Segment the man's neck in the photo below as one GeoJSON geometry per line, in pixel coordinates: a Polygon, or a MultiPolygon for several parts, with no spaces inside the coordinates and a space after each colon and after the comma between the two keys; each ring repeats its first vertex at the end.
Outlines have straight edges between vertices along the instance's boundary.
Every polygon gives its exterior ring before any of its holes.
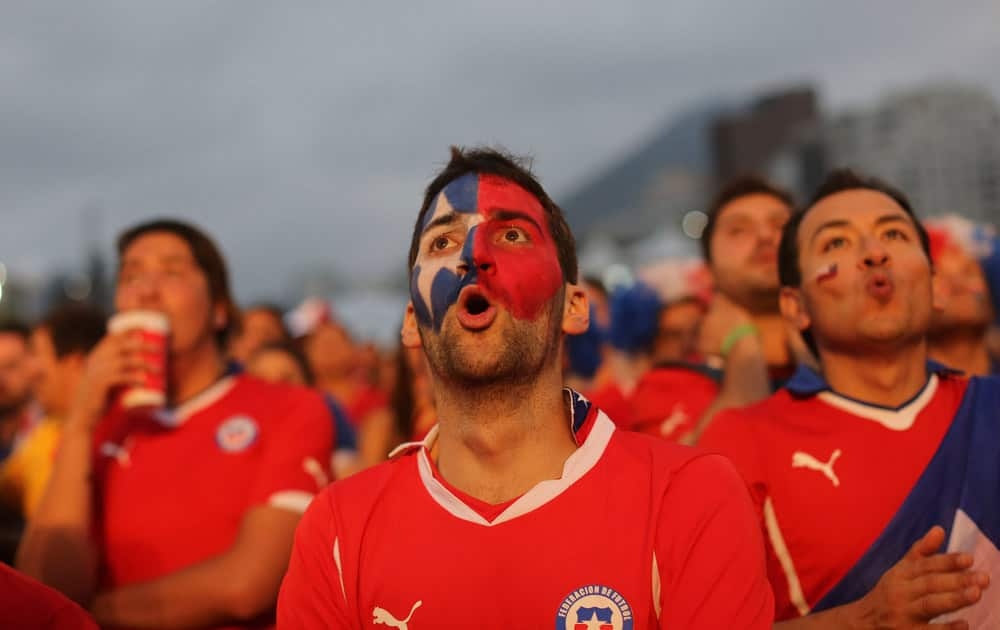
{"type": "Polygon", "coordinates": [[[185,353],[171,356],[169,369],[168,384],[172,404],[176,406],[188,401],[207,389],[219,380],[225,371],[225,364],[223,355],[212,340],[208,341],[185,353]]]}
{"type": "Polygon", "coordinates": [[[877,352],[870,352],[862,355],[842,353],[833,350],[821,349],[821,362],[825,379],[832,389],[839,394],[871,404],[895,408],[914,398],[927,382],[927,346],[924,340],[893,349],[884,348],[877,352]]]}
{"type": "Polygon", "coordinates": [[[765,313],[752,313],[754,324],[759,331],[765,360],[768,366],[786,366],[792,362],[792,358],[788,348],[787,329],[788,324],[778,312],[769,312],[765,313]]]}
{"type": "Polygon", "coordinates": [[[552,369],[531,384],[489,388],[462,388],[435,381],[435,400],[439,423],[437,463],[440,474],[451,484],[467,494],[492,505],[517,498],[542,481],[560,478],[565,461],[576,449],[568,416],[569,412],[562,388],[562,377],[558,370],[552,369]]]}
{"type": "Polygon", "coordinates": [[[991,371],[991,359],[986,344],[986,337],[988,329],[964,328],[957,328],[940,334],[935,334],[928,337],[928,353],[931,358],[949,367],[960,370],[969,375],[988,375],[991,371]]]}
{"type": "Polygon", "coordinates": [[[349,404],[354,396],[358,385],[357,381],[351,372],[338,372],[318,375],[316,379],[316,384],[317,388],[327,392],[340,402],[344,404],[349,404]]]}

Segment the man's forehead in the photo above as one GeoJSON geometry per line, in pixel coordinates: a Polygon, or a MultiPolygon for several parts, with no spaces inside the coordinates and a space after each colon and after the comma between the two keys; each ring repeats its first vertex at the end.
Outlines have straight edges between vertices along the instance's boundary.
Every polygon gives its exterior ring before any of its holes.
{"type": "Polygon", "coordinates": [[[779,216],[786,217],[790,215],[792,209],[782,200],[771,193],[752,193],[735,198],[720,208],[717,221],[721,223],[732,220],[737,221],[742,220],[769,219],[773,216],[779,216]]]}
{"type": "Polygon", "coordinates": [[[915,220],[892,197],[882,192],[868,189],[851,189],[836,193],[822,199],[810,208],[803,219],[800,231],[800,237],[809,238],[820,227],[831,222],[843,222],[851,226],[867,230],[888,217],[897,217],[908,224],[915,225],[915,220]]]}
{"type": "Polygon", "coordinates": [[[469,173],[452,181],[439,193],[423,221],[422,230],[426,228],[434,219],[452,213],[489,215],[499,209],[518,211],[540,217],[544,211],[538,199],[529,192],[511,180],[496,175],[469,173]]]}
{"type": "Polygon", "coordinates": [[[122,264],[150,257],[161,259],[193,261],[194,257],[190,246],[183,238],[169,232],[151,232],[137,237],[127,246],[122,255],[121,260],[122,264]]]}

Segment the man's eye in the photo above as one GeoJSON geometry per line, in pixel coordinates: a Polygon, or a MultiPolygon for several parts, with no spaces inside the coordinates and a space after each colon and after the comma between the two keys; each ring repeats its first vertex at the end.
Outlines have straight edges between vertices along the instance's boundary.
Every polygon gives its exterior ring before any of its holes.
{"type": "Polygon", "coordinates": [[[897,228],[893,228],[886,231],[884,235],[886,239],[893,240],[900,240],[898,239],[906,240],[907,236],[905,232],[897,228]]]}
{"type": "Polygon", "coordinates": [[[431,247],[432,251],[439,251],[447,248],[451,241],[448,237],[440,236],[432,240],[431,247]]]}
{"type": "Polygon", "coordinates": [[[502,237],[505,242],[512,243],[525,242],[529,240],[523,230],[516,228],[508,228],[502,232],[502,237]]]}
{"type": "Polygon", "coordinates": [[[842,237],[835,237],[827,241],[822,250],[823,252],[827,252],[833,249],[838,249],[843,247],[847,244],[847,240],[842,237]]]}

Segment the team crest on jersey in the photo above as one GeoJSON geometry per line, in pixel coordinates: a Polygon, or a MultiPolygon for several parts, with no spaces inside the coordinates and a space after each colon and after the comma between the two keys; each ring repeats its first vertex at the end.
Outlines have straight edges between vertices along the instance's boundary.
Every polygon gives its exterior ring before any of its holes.
{"type": "Polygon", "coordinates": [[[228,453],[237,453],[243,451],[254,443],[259,433],[258,425],[253,419],[247,416],[234,416],[223,422],[219,427],[216,434],[216,441],[219,448],[228,453]]]}
{"type": "Polygon", "coordinates": [[[558,610],[556,622],[556,630],[633,630],[633,611],[623,595],[611,588],[599,585],[588,585],[571,592],[561,603],[558,610]]]}

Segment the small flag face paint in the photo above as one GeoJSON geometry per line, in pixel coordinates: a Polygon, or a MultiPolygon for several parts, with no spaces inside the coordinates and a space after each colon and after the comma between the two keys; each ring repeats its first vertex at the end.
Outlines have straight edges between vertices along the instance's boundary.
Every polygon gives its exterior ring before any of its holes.
{"type": "Polygon", "coordinates": [[[830,263],[819,268],[815,274],[815,279],[817,283],[819,283],[836,277],[838,269],[837,263],[830,263]]]}

